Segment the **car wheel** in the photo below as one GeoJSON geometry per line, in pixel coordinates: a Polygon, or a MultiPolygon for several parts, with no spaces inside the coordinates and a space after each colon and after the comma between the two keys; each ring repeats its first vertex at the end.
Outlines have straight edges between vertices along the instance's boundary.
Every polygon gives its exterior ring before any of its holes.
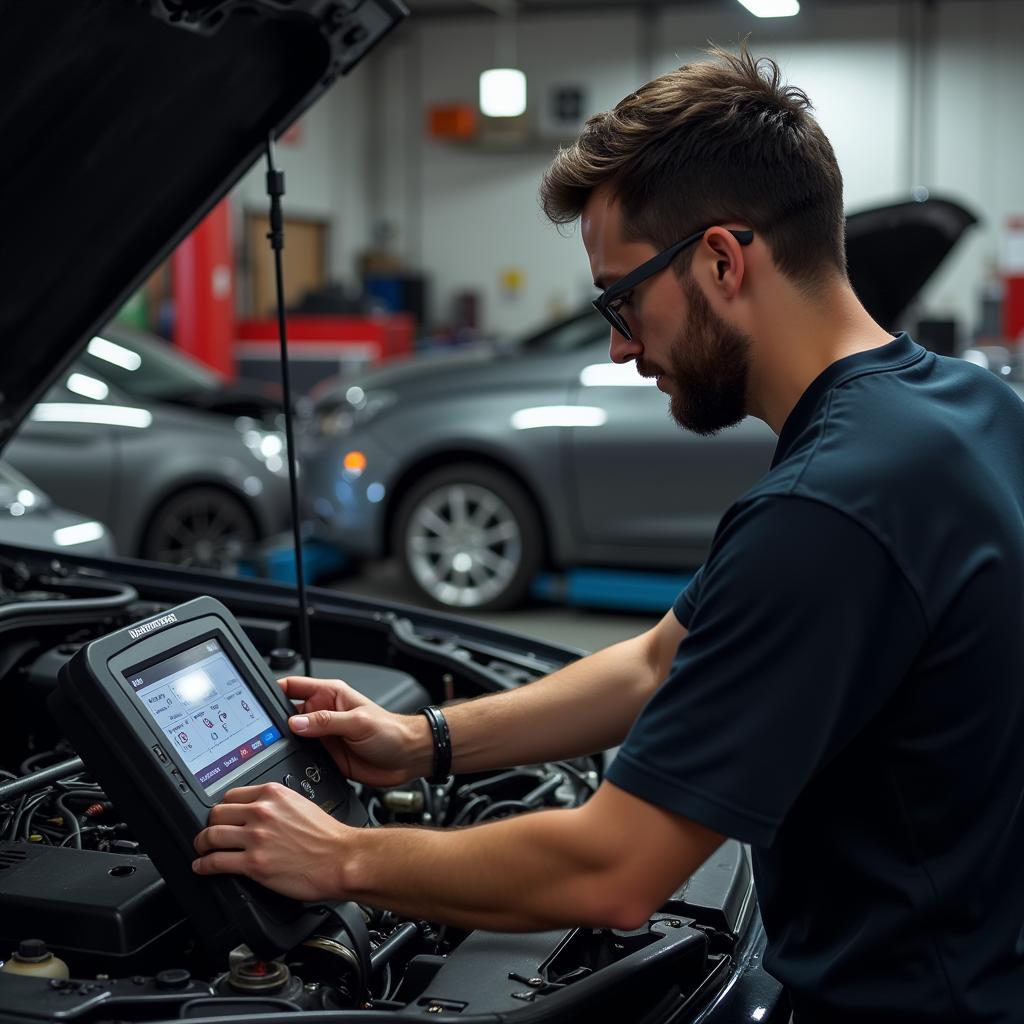
{"type": "Polygon", "coordinates": [[[503,609],[521,603],[541,563],[543,547],[541,525],[531,500],[517,483],[498,471],[478,465],[464,464],[433,471],[417,482],[401,502],[396,518],[394,549],[410,582],[434,603],[449,608],[503,609]]]}
{"type": "Polygon", "coordinates": [[[146,529],[141,546],[142,558],[185,566],[222,570],[233,568],[246,547],[256,540],[257,532],[252,516],[243,501],[229,492],[213,486],[199,486],[186,489],[171,496],[160,505],[146,529]]]}

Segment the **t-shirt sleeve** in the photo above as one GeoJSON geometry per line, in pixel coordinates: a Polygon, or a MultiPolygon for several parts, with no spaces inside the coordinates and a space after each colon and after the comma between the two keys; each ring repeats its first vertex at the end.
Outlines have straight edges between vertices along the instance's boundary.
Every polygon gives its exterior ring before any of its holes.
{"type": "Polygon", "coordinates": [[[700,567],[676,599],[673,606],[673,611],[679,623],[689,630],[691,618],[698,604],[701,587],[703,568],[700,567]]]}
{"type": "Polygon", "coordinates": [[[925,621],[917,596],[885,547],[869,531],[839,511],[816,501],[789,496],[762,498],[736,511],[720,528],[702,571],[676,601],[676,614],[688,629],[668,678],[642,711],[607,774],[610,781],[634,795],[730,836],[758,846],[771,846],[777,829],[809,780],[868,723],[900,684],[925,637],[925,621]]]}

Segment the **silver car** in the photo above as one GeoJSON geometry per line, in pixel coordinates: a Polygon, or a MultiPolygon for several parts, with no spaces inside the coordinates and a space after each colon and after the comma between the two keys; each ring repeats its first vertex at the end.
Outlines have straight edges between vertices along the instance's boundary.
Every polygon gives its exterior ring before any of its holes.
{"type": "Polygon", "coordinates": [[[33,548],[49,549],[59,553],[98,557],[111,557],[114,553],[113,541],[104,524],[55,505],[51,498],[35,484],[5,462],[0,462],[0,543],[33,548]]]}
{"type": "MultiPolygon", "coordinates": [[[[777,438],[763,422],[750,418],[710,439],[683,432],[669,417],[667,399],[632,366],[608,362],[608,324],[589,308],[517,344],[423,357],[374,371],[332,389],[317,402],[303,452],[304,484],[310,511],[323,535],[361,559],[397,555],[409,580],[428,600],[446,607],[505,608],[521,602],[541,567],[598,566],[680,571],[701,563],[721,514],[768,469],[777,438]]],[[[852,282],[880,324],[893,324],[974,218],[958,204],[934,199],[866,210],[847,218],[847,251],[852,282]]]]}
{"type": "Polygon", "coordinates": [[[231,568],[250,544],[288,527],[289,498],[283,435],[257,422],[128,396],[102,371],[105,363],[121,374],[147,366],[145,353],[106,337],[94,337],[88,346],[89,363],[77,362],[35,407],[5,452],[10,462],[40,484],[60,504],[109,524],[120,554],[203,568],[231,568]]]}
{"type": "Polygon", "coordinates": [[[521,601],[541,566],[597,565],[676,570],[699,563],[721,512],[768,468],[776,438],[765,424],[751,418],[711,439],[686,434],[669,418],[666,399],[631,366],[608,363],[608,326],[590,309],[512,347],[440,354],[378,369],[318,402],[303,450],[304,487],[320,529],[353,555],[371,558],[397,553],[411,581],[432,601],[450,607],[501,608],[521,601]]]}

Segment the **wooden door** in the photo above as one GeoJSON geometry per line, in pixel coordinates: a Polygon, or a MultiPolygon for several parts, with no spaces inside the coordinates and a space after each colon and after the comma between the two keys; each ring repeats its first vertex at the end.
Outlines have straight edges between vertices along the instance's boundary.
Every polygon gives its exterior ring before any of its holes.
{"type": "MultiPolygon", "coordinates": [[[[284,222],[285,247],[283,251],[285,304],[289,307],[298,302],[306,292],[327,284],[327,262],[328,224],[324,221],[285,217],[284,222]]],[[[247,213],[245,217],[245,273],[248,315],[259,319],[276,316],[276,287],[274,271],[273,254],[266,236],[269,229],[266,215],[247,213]]]]}

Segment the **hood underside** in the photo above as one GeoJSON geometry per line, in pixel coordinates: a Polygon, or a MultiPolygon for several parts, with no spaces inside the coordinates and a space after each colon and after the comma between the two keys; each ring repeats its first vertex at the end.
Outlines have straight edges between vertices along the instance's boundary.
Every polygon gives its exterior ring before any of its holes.
{"type": "Polygon", "coordinates": [[[968,228],[977,223],[976,218],[961,205],[945,199],[931,198],[920,201],[909,201],[849,214],[846,222],[848,271],[851,283],[860,300],[879,324],[888,329],[897,325],[899,318],[968,228]]]}
{"type": "Polygon", "coordinates": [[[340,75],[349,71],[406,12],[396,0],[33,0],[0,0],[0,53],[4,101],[0,115],[3,160],[0,217],[4,301],[0,307],[0,335],[6,350],[0,398],[0,444],[71,358],[82,339],[92,335],[258,158],[270,136],[277,136],[340,75]]]}

